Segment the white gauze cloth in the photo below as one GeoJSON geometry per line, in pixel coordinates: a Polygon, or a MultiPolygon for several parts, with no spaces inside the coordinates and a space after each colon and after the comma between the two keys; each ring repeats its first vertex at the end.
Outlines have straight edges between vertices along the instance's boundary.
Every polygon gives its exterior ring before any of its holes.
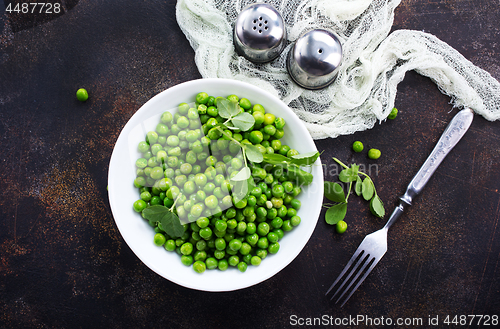
{"type": "Polygon", "coordinates": [[[282,14],[288,34],[287,46],[278,58],[269,63],[261,64],[252,63],[236,53],[233,43],[232,29],[238,15],[245,6],[257,2],[246,0],[178,0],[176,10],[178,24],[195,51],[195,62],[203,78],[225,78],[245,81],[273,93],[287,104],[305,124],[314,139],[334,137],[372,128],[378,120],[385,120],[394,105],[398,83],[402,81],[406,72],[412,70],[431,79],[435,82],[441,92],[451,97],[452,104],[457,107],[469,107],[490,121],[500,119],[500,83],[487,72],[475,66],[454,49],[434,36],[423,32],[398,29],[389,35],[394,17],[394,10],[401,0],[275,0],[261,1],[272,5],[282,14]],[[295,40],[304,32],[316,28],[327,29],[337,34],[342,44],[344,57],[337,77],[333,84],[321,90],[312,91],[300,87],[290,80],[286,67],[286,57],[295,40]]]}

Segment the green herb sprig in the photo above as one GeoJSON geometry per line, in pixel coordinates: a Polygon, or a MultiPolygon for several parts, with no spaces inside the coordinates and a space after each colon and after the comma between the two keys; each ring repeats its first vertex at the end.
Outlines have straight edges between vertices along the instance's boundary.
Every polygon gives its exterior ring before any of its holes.
{"type": "Polygon", "coordinates": [[[174,208],[177,201],[181,195],[179,194],[170,209],[162,205],[155,205],[148,207],[141,212],[144,218],[152,222],[158,222],[160,227],[171,237],[181,237],[184,233],[185,229],[176,213],[174,212],[174,208]]]}
{"type": "Polygon", "coordinates": [[[361,196],[367,201],[369,201],[369,207],[372,214],[381,218],[385,215],[385,211],[383,203],[376,191],[373,181],[366,173],[359,171],[359,165],[353,164],[349,167],[336,158],[332,159],[344,168],[339,174],[339,180],[344,183],[348,184],[347,193],[346,195],[342,186],[338,183],[327,181],[324,182],[324,194],[327,199],[335,203],[336,204],[325,204],[328,209],[325,216],[325,220],[329,225],[334,225],[345,218],[347,210],[348,199],[351,193],[353,184],[356,195],[361,196]],[[365,178],[360,177],[360,175],[365,176],[365,178]]]}

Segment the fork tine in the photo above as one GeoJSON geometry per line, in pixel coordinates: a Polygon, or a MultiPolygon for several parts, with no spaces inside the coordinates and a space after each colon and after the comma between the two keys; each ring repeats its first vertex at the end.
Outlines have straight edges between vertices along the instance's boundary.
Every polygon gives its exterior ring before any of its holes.
{"type": "MultiPolygon", "coordinates": [[[[350,288],[356,281],[363,272],[367,266],[374,258],[369,254],[368,254],[359,262],[362,262],[363,265],[362,266],[356,274],[354,278],[351,280],[350,281],[349,285],[344,289],[342,294],[339,297],[336,302],[337,304],[343,296],[348,292],[350,288]]],[[[344,282],[347,282],[347,278],[346,281],[344,282]]]]}
{"type": "MultiPolygon", "coordinates": [[[[365,260],[371,255],[367,254],[366,254],[365,250],[361,250],[360,256],[358,260],[354,266],[349,272],[347,276],[342,280],[342,283],[330,300],[332,300],[338,293],[342,291],[342,289],[346,283],[348,283],[352,275],[354,275],[357,271],[359,274],[358,270],[360,266],[360,265],[364,264],[365,260]]],[[[363,267],[361,270],[365,269],[363,267]]],[[[339,301],[337,300],[336,304],[339,301]]],[[[341,296],[340,295],[339,300],[341,296]]]]}
{"type": "Polygon", "coordinates": [[[345,266],[343,270],[325,294],[326,295],[327,295],[349,269],[354,261],[363,250],[360,248],[359,247],[351,258],[347,265],[345,266]]]}
{"type": "Polygon", "coordinates": [[[365,279],[371,272],[373,269],[377,264],[380,261],[381,257],[377,257],[379,258],[374,258],[374,260],[371,265],[368,269],[363,276],[356,285],[351,291],[350,293],[341,305],[341,307],[342,307],[357,289],[365,279]]]}

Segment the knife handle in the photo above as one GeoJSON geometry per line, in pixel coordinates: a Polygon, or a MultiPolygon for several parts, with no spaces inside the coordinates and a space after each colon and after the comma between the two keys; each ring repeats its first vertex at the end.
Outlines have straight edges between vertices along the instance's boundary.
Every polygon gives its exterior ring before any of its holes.
{"type": "Polygon", "coordinates": [[[408,205],[411,205],[414,197],[420,193],[431,177],[437,168],[443,160],[464,135],[470,126],[474,115],[472,110],[467,107],[456,114],[443,133],[434,149],[418,172],[408,186],[404,195],[400,199],[408,205]]]}

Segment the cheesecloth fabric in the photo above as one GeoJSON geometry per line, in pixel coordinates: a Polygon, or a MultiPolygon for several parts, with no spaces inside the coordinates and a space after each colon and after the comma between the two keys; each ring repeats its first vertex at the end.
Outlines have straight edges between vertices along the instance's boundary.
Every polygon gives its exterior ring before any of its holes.
{"type": "Polygon", "coordinates": [[[314,139],[334,137],[372,128],[377,121],[385,120],[394,106],[398,83],[402,81],[406,72],[412,70],[433,80],[442,93],[451,97],[451,103],[456,107],[469,107],[490,121],[500,119],[500,83],[487,72],[474,65],[454,49],[431,34],[418,31],[398,30],[390,33],[395,11],[401,0],[274,0],[260,1],[273,5],[283,16],[288,34],[287,46],[278,58],[269,63],[255,64],[238,55],[233,45],[232,29],[238,15],[245,6],[257,2],[248,0],[177,0],[176,12],[178,24],[195,51],[195,62],[203,78],[226,78],[245,81],[271,92],[284,101],[305,124],[314,139]],[[316,28],[332,30],[338,35],[343,47],[344,57],[337,78],[333,84],[321,90],[313,91],[304,89],[293,83],[286,70],[286,57],[295,40],[304,32],[316,28]]]}

